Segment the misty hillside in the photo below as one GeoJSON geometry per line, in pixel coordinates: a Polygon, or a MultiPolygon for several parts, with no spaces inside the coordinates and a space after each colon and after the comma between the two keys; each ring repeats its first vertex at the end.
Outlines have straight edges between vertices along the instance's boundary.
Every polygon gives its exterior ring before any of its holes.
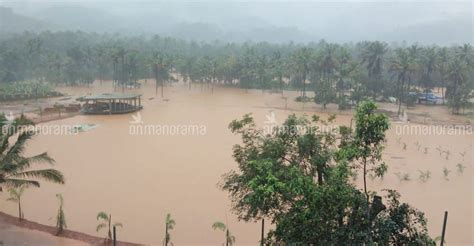
{"type": "Polygon", "coordinates": [[[290,5],[283,3],[268,4],[250,3],[174,3],[165,2],[157,4],[150,3],[135,5],[131,3],[118,3],[111,8],[107,3],[82,5],[46,3],[28,8],[22,5],[14,5],[13,9],[1,8],[0,15],[2,32],[22,32],[26,30],[41,31],[47,29],[55,31],[62,30],[76,30],[139,35],[143,34],[152,35],[156,34],[181,38],[186,40],[205,41],[221,40],[238,42],[253,41],[284,42],[309,42],[323,39],[336,42],[346,42],[366,40],[382,40],[388,42],[418,42],[428,44],[472,43],[473,33],[472,15],[467,9],[463,14],[442,12],[430,5],[372,5],[368,3],[355,5],[347,4],[331,4],[327,3],[290,5]],[[419,15],[418,9],[424,9],[426,16],[419,15]]]}
{"type": "Polygon", "coordinates": [[[45,22],[40,20],[24,16],[14,13],[12,9],[0,6],[0,33],[20,32],[27,31],[39,31],[44,30],[50,28],[54,29],[54,25],[45,22]]]}

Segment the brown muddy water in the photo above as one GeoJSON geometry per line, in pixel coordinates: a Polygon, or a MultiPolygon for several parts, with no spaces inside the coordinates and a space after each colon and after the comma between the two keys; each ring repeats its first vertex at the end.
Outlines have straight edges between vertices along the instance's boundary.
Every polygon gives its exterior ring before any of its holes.
{"type": "MultiPolygon", "coordinates": [[[[189,90],[186,85],[178,84],[165,88],[165,100],[155,95],[153,82],[149,80],[138,92],[144,94],[142,102],[144,108],[140,113],[142,124],[133,118],[131,114],[106,116],[80,116],[44,124],[50,125],[98,124],[98,128],[75,135],[39,135],[28,146],[28,154],[35,154],[46,151],[57,161],[56,168],[64,172],[68,182],[63,186],[44,183],[40,189],[32,188],[26,191],[23,200],[25,218],[49,225],[55,224],[55,216],[58,206],[55,194],[62,193],[65,200],[65,212],[69,229],[96,235],[106,235],[95,233],[97,212],[104,211],[111,213],[114,221],[122,222],[125,226],[118,230],[118,239],[155,245],[161,245],[164,235],[164,217],[170,212],[177,223],[171,234],[173,245],[220,245],[224,240],[224,233],[212,230],[211,225],[217,220],[225,222],[236,237],[236,245],[256,245],[260,237],[260,224],[239,222],[230,210],[230,203],[226,193],[217,188],[221,175],[237,167],[232,158],[232,146],[239,142],[239,137],[232,134],[227,127],[230,121],[250,112],[254,115],[258,125],[265,126],[266,117],[273,112],[277,123],[281,123],[291,113],[310,115],[322,109],[310,102],[304,105],[294,102],[295,93],[289,93],[288,110],[281,95],[227,88],[215,88],[213,93],[197,86],[189,90]],[[140,134],[133,130],[140,124],[154,127],[155,132],[151,134],[140,134]],[[186,130],[164,129],[174,125],[186,128],[186,130]]],[[[383,180],[369,180],[369,188],[378,191],[383,188],[397,189],[402,195],[402,199],[426,213],[430,232],[433,237],[440,235],[444,210],[449,211],[446,241],[448,245],[472,245],[473,223],[472,145],[473,135],[465,134],[424,136],[420,134],[397,134],[397,123],[393,123],[389,132],[385,160],[389,166],[389,172],[383,180]],[[431,172],[431,178],[423,183],[418,179],[419,170],[431,172]],[[456,166],[460,162],[466,167],[463,173],[459,173],[456,166]],[[409,174],[409,181],[401,181],[396,177],[409,174]],[[437,151],[439,147],[450,155],[448,159],[437,151]],[[444,166],[450,171],[447,180],[443,174],[444,166]]],[[[75,95],[111,91],[110,83],[83,88],[60,88],[65,92],[75,95]]],[[[1,209],[13,215],[17,213],[15,204],[5,201],[5,192],[1,197],[1,209]]],[[[337,124],[350,124],[351,112],[346,112],[337,116],[337,124]]],[[[327,113],[319,113],[324,119],[327,113]]]]}

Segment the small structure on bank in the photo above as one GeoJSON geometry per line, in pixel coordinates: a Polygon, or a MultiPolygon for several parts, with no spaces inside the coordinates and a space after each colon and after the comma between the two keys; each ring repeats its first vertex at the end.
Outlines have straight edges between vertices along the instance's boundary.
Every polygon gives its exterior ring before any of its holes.
{"type": "Polygon", "coordinates": [[[100,94],[85,96],[78,99],[79,101],[84,102],[82,106],[81,112],[84,114],[98,114],[102,115],[107,114],[121,114],[133,112],[140,110],[144,107],[141,104],[141,94],[126,94],[108,93],[104,93],[100,94]]]}

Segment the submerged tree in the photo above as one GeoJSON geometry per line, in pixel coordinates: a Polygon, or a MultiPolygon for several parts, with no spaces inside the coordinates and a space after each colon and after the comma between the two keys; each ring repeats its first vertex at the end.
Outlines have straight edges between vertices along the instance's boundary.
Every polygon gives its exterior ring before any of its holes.
{"type": "Polygon", "coordinates": [[[230,246],[234,245],[235,241],[236,241],[235,236],[234,236],[230,233],[229,229],[223,222],[217,221],[213,223],[212,228],[212,229],[216,230],[220,230],[224,232],[225,232],[225,246],[230,246]]]}
{"type": "Polygon", "coordinates": [[[104,228],[108,228],[107,235],[106,239],[105,240],[106,242],[110,240],[112,240],[112,227],[123,227],[122,223],[118,222],[113,222],[112,224],[112,216],[110,213],[108,216],[106,212],[99,212],[97,215],[96,219],[101,223],[97,225],[96,230],[98,232],[102,230],[104,228]]]}
{"type": "Polygon", "coordinates": [[[164,85],[166,81],[170,78],[169,69],[169,64],[167,60],[165,55],[161,54],[162,53],[155,52],[155,53],[150,62],[155,80],[155,94],[159,93],[158,92],[158,86],[162,87],[161,88],[161,97],[164,97],[164,85]]]}
{"type": "Polygon", "coordinates": [[[310,50],[308,47],[304,47],[296,51],[292,58],[292,65],[296,74],[301,78],[301,95],[304,99],[306,96],[306,82],[310,69],[310,65],[312,53],[311,48],[310,50]]]}
{"type": "Polygon", "coordinates": [[[165,232],[164,245],[167,246],[171,243],[171,238],[170,231],[175,228],[173,227],[177,224],[176,223],[171,217],[171,215],[169,212],[166,216],[165,223],[165,232]]]}
{"type": "Polygon", "coordinates": [[[411,79],[411,73],[413,72],[414,68],[413,62],[411,57],[406,50],[400,48],[396,50],[396,57],[391,61],[390,70],[396,78],[397,83],[398,105],[398,115],[402,114],[401,109],[402,102],[406,100],[405,99],[407,93],[407,87],[406,83],[411,79]]]}
{"type": "Polygon", "coordinates": [[[24,214],[22,210],[21,202],[21,198],[23,194],[27,187],[26,185],[21,185],[20,187],[12,188],[8,189],[10,197],[6,199],[8,200],[6,201],[10,201],[18,204],[18,217],[21,222],[24,218],[24,214]]]}
{"type": "Polygon", "coordinates": [[[383,78],[384,64],[384,57],[388,50],[387,48],[387,44],[379,41],[371,42],[366,43],[362,52],[362,58],[361,63],[365,64],[368,74],[369,79],[367,86],[368,90],[372,92],[372,96],[375,100],[377,93],[381,91],[383,87],[383,83],[382,82],[383,78]]]}
{"type": "Polygon", "coordinates": [[[459,114],[461,110],[468,105],[474,83],[472,80],[469,80],[468,73],[469,71],[468,66],[462,59],[456,58],[449,64],[448,71],[449,71],[447,77],[449,82],[447,86],[446,95],[448,102],[448,106],[452,108],[452,114],[459,114]]]}
{"type": "Polygon", "coordinates": [[[67,228],[66,220],[63,208],[64,201],[63,198],[61,194],[56,194],[56,196],[58,199],[59,203],[59,207],[58,212],[56,218],[56,228],[58,229],[57,234],[58,235],[62,233],[65,228],[67,228]]]}

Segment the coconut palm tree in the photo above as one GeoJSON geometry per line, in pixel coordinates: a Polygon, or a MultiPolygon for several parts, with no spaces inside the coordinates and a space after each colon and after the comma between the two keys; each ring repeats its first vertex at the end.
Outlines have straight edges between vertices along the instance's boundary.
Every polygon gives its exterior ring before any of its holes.
{"type": "Polygon", "coordinates": [[[450,62],[448,70],[448,76],[447,76],[449,83],[447,88],[446,95],[448,99],[448,104],[452,109],[452,113],[456,114],[460,113],[460,109],[465,106],[466,103],[471,92],[471,89],[466,89],[465,86],[469,84],[466,83],[467,77],[466,73],[468,69],[466,63],[462,62],[460,58],[454,58],[452,62],[450,62]]]}
{"type": "Polygon", "coordinates": [[[164,95],[164,82],[170,78],[169,69],[169,64],[167,64],[166,57],[162,54],[156,51],[150,61],[155,79],[155,93],[157,96],[158,92],[158,87],[160,84],[161,88],[161,96],[163,99],[164,95]]]}
{"type": "Polygon", "coordinates": [[[281,52],[278,50],[273,53],[273,55],[271,59],[271,66],[270,64],[272,75],[277,78],[278,84],[278,88],[282,95],[283,95],[283,89],[284,83],[283,79],[284,75],[285,65],[281,52]]]}
{"type": "Polygon", "coordinates": [[[35,134],[35,132],[30,130],[25,130],[25,127],[29,127],[33,125],[31,121],[22,115],[22,116],[12,121],[7,121],[4,115],[0,115],[0,129],[2,129],[0,136],[0,191],[4,188],[19,187],[25,185],[30,185],[40,187],[40,182],[37,180],[43,180],[64,185],[65,180],[63,174],[59,171],[55,169],[30,170],[32,166],[39,163],[54,164],[54,160],[46,152],[29,157],[24,156],[25,147],[27,143],[35,134]]]}
{"type": "Polygon", "coordinates": [[[462,61],[464,61],[469,67],[472,63],[474,58],[473,56],[474,56],[472,45],[466,43],[466,44],[463,45],[456,48],[456,53],[455,51],[456,58],[458,58],[462,61]]]}
{"type": "Polygon", "coordinates": [[[362,63],[365,64],[368,72],[368,76],[370,81],[370,89],[373,93],[373,98],[375,99],[377,93],[381,87],[381,81],[383,70],[384,55],[386,54],[388,49],[386,44],[378,41],[367,43],[362,53],[362,63]]]}
{"type": "Polygon", "coordinates": [[[302,89],[302,95],[301,95],[304,99],[306,96],[306,82],[308,74],[310,71],[310,65],[312,54],[312,50],[307,47],[300,48],[302,49],[297,50],[293,56],[293,64],[296,74],[301,77],[302,89]]]}
{"type": "Polygon", "coordinates": [[[422,70],[421,85],[427,90],[432,88],[434,84],[433,83],[433,74],[435,73],[437,66],[438,62],[437,61],[438,57],[437,56],[437,52],[435,47],[430,47],[423,50],[423,55],[421,60],[422,70]]]}
{"type": "Polygon", "coordinates": [[[447,87],[447,83],[446,83],[449,72],[449,60],[450,60],[448,48],[444,47],[442,49],[441,47],[437,53],[438,60],[437,61],[436,67],[440,75],[440,82],[439,84],[441,88],[442,98],[442,103],[444,106],[445,102],[445,88],[447,87]]]}
{"type": "Polygon", "coordinates": [[[101,222],[101,223],[97,225],[96,230],[98,232],[104,228],[108,227],[107,239],[106,237],[105,241],[112,240],[112,227],[123,227],[122,223],[118,222],[112,223],[112,216],[110,213],[108,216],[106,212],[99,212],[97,215],[97,220],[101,222]]]}
{"type": "Polygon", "coordinates": [[[412,70],[410,78],[409,76],[407,87],[408,91],[411,91],[412,85],[413,85],[415,81],[420,80],[420,76],[422,71],[420,65],[421,61],[420,61],[423,49],[417,44],[414,44],[407,48],[407,51],[412,64],[412,70]]]}
{"type": "Polygon", "coordinates": [[[164,245],[166,246],[170,243],[172,245],[173,245],[171,242],[171,237],[169,231],[173,229],[176,224],[176,223],[171,217],[170,213],[168,213],[165,220],[165,234],[164,245]]]}
{"type": "Polygon", "coordinates": [[[401,112],[401,104],[403,99],[405,95],[405,84],[410,78],[411,73],[413,70],[413,66],[412,59],[408,52],[404,49],[400,48],[395,51],[396,52],[396,56],[391,62],[390,66],[390,70],[397,79],[398,89],[398,101],[399,105],[398,110],[398,116],[401,112]]]}
{"type": "Polygon", "coordinates": [[[61,194],[56,194],[56,198],[57,197],[59,202],[59,206],[58,213],[56,219],[56,227],[58,228],[57,235],[61,234],[65,228],[67,228],[66,220],[63,208],[64,200],[61,194]]]}
{"type": "Polygon", "coordinates": [[[18,217],[21,222],[24,218],[24,216],[21,205],[21,198],[23,194],[27,187],[26,185],[22,185],[22,186],[15,188],[11,188],[8,190],[10,194],[9,198],[7,198],[7,201],[10,201],[18,204],[18,211],[19,215],[18,217]]]}
{"type": "Polygon", "coordinates": [[[229,229],[223,222],[217,221],[213,223],[212,228],[215,230],[220,230],[224,232],[225,232],[226,239],[225,244],[227,246],[232,246],[235,242],[236,241],[235,236],[234,236],[230,233],[229,229]]]}

